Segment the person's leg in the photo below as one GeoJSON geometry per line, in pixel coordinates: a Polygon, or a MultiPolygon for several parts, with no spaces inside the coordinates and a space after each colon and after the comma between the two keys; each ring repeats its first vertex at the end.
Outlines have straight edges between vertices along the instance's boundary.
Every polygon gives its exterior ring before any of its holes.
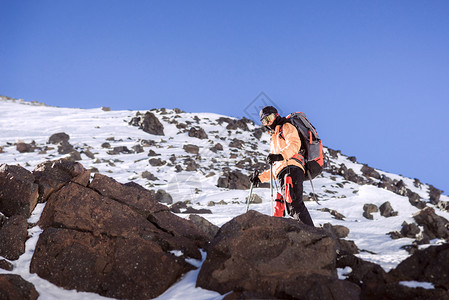
{"type": "Polygon", "coordinates": [[[303,183],[305,176],[303,171],[299,168],[291,168],[289,174],[292,179],[293,186],[290,193],[292,200],[290,211],[290,214],[293,218],[301,220],[303,223],[312,226],[314,226],[313,222],[306,206],[303,201],[303,183]]]}

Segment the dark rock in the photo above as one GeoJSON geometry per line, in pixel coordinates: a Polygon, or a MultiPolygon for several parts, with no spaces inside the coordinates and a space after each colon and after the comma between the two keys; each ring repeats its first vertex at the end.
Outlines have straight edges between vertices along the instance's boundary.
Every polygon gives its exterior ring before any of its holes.
{"type": "Polygon", "coordinates": [[[208,209],[196,209],[192,207],[187,207],[183,213],[192,214],[212,214],[212,211],[208,209]]]}
{"type": "Polygon", "coordinates": [[[38,193],[38,187],[34,182],[34,177],[32,173],[25,169],[19,166],[0,164],[0,210],[5,216],[10,217],[14,215],[21,215],[28,218],[35,207],[37,203],[38,193]]]}
{"type": "Polygon", "coordinates": [[[62,142],[58,144],[58,153],[61,154],[68,154],[72,152],[74,150],[73,145],[67,142],[62,142]]]}
{"type": "Polygon", "coordinates": [[[283,299],[318,299],[322,297],[326,299],[358,299],[358,293],[360,289],[351,283],[338,280],[335,267],[335,242],[325,231],[302,224],[292,219],[276,218],[264,215],[254,211],[239,216],[222,226],[217,234],[207,249],[208,254],[206,260],[203,264],[197,280],[197,286],[224,294],[232,291],[239,292],[243,291],[283,299]]]}
{"type": "Polygon", "coordinates": [[[158,203],[155,199],[154,193],[147,190],[135,183],[121,184],[112,179],[97,173],[88,188],[74,183],[69,183],[49,197],[38,225],[45,230],[40,236],[31,264],[31,271],[59,286],[69,289],[93,292],[107,297],[140,299],[145,298],[153,298],[159,295],[180,278],[182,274],[192,269],[191,265],[185,262],[185,257],[202,258],[198,248],[204,248],[208,240],[207,236],[194,224],[169,212],[167,207],[158,203]],[[181,250],[185,256],[179,258],[169,252],[175,250],[181,250]]]}
{"type": "Polygon", "coordinates": [[[264,131],[262,131],[264,130],[260,128],[256,128],[253,133],[254,137],[258,139],[259,141],[260,139],[261,138],[264,131]]]}
{"type": "Polygon", "coordinates": [[[151,172],[147,171],[144,171],[144,173],[143,171],[141,175],[143,179],[144,177],[145,179],[153,181],[158,180],[158,178],[154,176],[151,172]]]}
{"type": "Polygon", "coordinates": [[[198,128],[191,127],[188,133],[189,138],[190,137],[194,137],[200,139],[207,139],[208,137],[208,136],[202,127],[197,129],[198,128]]]}
{"type": "Polygon", "coordinates": [[[25,244],[27,237],[27,226],[28,228],[27,219],[23,216],[19,215],[15,215],[10,217],[4,224],[0,229],[0,255],[10,260],[14,260],[18,259],[20,255],[24,253],[25,249],[25,244]]]}
{"type": "MultiPolygon", "coordinates": [[[[407,196],[409,200],[410,204],[418,208],[418,209],[422,209],[427,206],[426,205],[425,202],[421,201],[421,197],[417,193],[410,191],[412,190],[407,190],[407,196]]],[[[397,193],[396,190],[395,192],[397,193]]]]}
{"type": "Polygon", "coordinates": [[[347,160],[349,160],[354,163],[358,162],[357,161],[356,157],[355,156],[351,156],[347,158],[349,159],[347,160]]]}
{"type": "Polygon", "coordinates": [[[317,209],[320,211],[327,212],[328,212],[337,219],[340,220],[344,220],[345,216],[340,213],[337,211],[332,209],[326,208],[317,209]]]}
{"type": "Polygon", "coordinates": [[[378,212],[378,207],[376,205],[372,204],[364,204],[363,209],[364,211],[363,216],[368,219],[373,220],[373,218],[372,213],[377,212],[378,212]]]}
{"type": "Polygon", "coordinates": [[[449,211],[449,202],[447,201],[439,201],[437,205],[437,207],[441,210],[445,211],[449,211]]]}
{"type": "Polygon", "coordinates": [[[149,159],[149,162],[151,166],[163,166],[166,162],[159,158],[151,158],[153,159],[149,159]]]}
{"type": "Polygon", "coordinates": [[[32,144],[28,144],[23,142],[18,142],[16,146],[16,150],[21,153],[25,153],[32,152],[36,149],[35,148],[32,144]]]}
{"type": "Polygon", "coordinates": [[[210,150],[215,153],[218,151],[222,151],[223,150],[223,146],[219,143],[218,143],[213,146],[215,147],[211,147],[210,150]]]}
{"type": "Polygon", "coordinates": [[[440,197],[443,192],[443,191],[438,189],[431,185],[429,187],[429,193],[430,203],[434,204],[435,206],[440,201],[440,197]]]}
{"type": "Polygon", "coordinates": [[[11,300],[35,300],[39,297],[39,293],[36,290],[33,284],[25,280],[21,276],[14,274],[0,274],[0,299],[11,300]]]}
{"type": "Polygon", "coordinates": [[[81,153],[85,154],[88,158],[93,159],[95,159],[95,155],[88,149],[86,149],[81,152],[81,153]]]}
{"type": "Polygon", "coordinates": [[[118,147],[114,147],[112,150],[108,151],[107,150],[107,154],[111,155],[126,154],[130,154],[133,152],[130,150],[125,146],[116,146],[118,147]]]}
{"type": "Polygon", "coordinates": [[[229,172],[225,172],[218,180],[217,186],[219,187],[231,189],[249,189],[250,187],[249,177],[245,175],[238,171],[231,171],[229,172]]]}
{"type": "Polygon", "coordinates": [[[132,147],[133,151],[136,153],[140,153],[144,152],[144,150],[142,146],[143,145],[138,144],[133,146],[132,147]]]}
{"type": "Polygon", "coordinates": [[[436,239],[434,238],[444,239],[449,242],[449,222],[444,218],[435,214],[434,208],[427,207],[414,214],[413,217],[419,226],[423,226],[424,230],[423,233],[430,239],[436,239]]]}
{"type": "Polygon", "coordinates": [[[173,203],[173,199],[172,199],[171,195],[164,190],[159,189],[155,195],[156,201],[160,202],[161,203],[171,204],[173,203]]]}
{"type": "Polygon", "coordinates": [[[329,148],[327,148],[329,154],[333,159],[337,159],[338,157],[339,152],[340,154],[342,153],[338,150],[334,150],[329,148]]]}
{"type": "Polygon", "coordinates": [[[182,208],[184,211],[187,207],[187,203],[185,202],[180,201],[175,203],[170,206],[170,211],[174,213],[182,213],[181,210],[182,208]]]}
{"type": "MultiPolygon", "coordinates": [[[[0,259],[0,268],[8,271],[12,271],[14,267],[11,263],[4,259],[0,259]]],[[[1,291],[0,293],[1,295],[1,291]]]]}
{"type": "Polygon", "coordinates": [[[164,128],[160,121],[159,120],[154,114],[150,112],[146,112],[143,116],[139,113],[137,113],[135,117],[130,120],[129,125],[136,126],[143,130],[144,131],[150,134],[159,135],[163,136],[164,134],[164,128]]]}
{"type": "Polygon", "coordinates": [[[332,236],[336,242],[337,251],[347,253],[355,254],[359,253],[359,249],[358,248],[353,241],[341,239],[346,237],[349,233],[349,229],[347,227],[340,225],[333,225],[329,223],[324,223],[326,224],[323,224],[322,228],[332,236]]]}
{"type": "Polygon", "coordinates": [[[148,156],[152,157],[156,156],[160,156],[161,154],[156,153],[155,151],[151,149],[152,150],[149,150],[148,156]]]}
{"type": "Polygon", "coordinates": [[[331,234],[336,236],[336,238],[343,238],[347,237],[350,231],[347,227],[340,225],[333,225],[330,223],[326,223],[321,227],[331,234]]]}
{"type": "Polygon", "coordinates": [[[190,214],[188,218],[188,220],[192,221],[196,226],[206,234],[210,241],[214,238],[217,233],[219,229],[219,227],[213,224],[204,218],[198,215],[194,214],[190,214]]]}
{"type": "Polygon", "coordinates": [[[361,299],[391,299],[389,298],[382,298],[385,292],[388,274],[379,265],[365,261],[351,254],[343,253],[337,257],[337,267],[340,268],[350,267],[352,270],[347,279],[349,281],[360,286],[362,290],[362,295],[361,299]]]}
{"type": "Polygon", "coordinates": [[[230,130],[234,130],[241,129],[245,131],[247,131],[249,130],[247,125],[247,121],[244,119],[240,120],[230,120],[229,124],[226,127],[226,129],[230,130]]]}
{"type": "Polygon", "coordinates": [[[230,141],[229,147],[234,148],[242,149],[244,142],[244,141],[234,138],[231,142],[230,141]]]}
{"type": "Polygon", "coordinates": [[[449,244],[445,244],[438,246],[431,246],[425,249],[416,251],[414,254],[403,261],[394,269],[389,274],[394,277],[396,281],[411,281],[430,282],[434,284],[435,286],[444,288],[445,290],[449,290],[449,244]]]}
{"type": "Polygon", "coordinates": [[[183,146],[183,149],[188,153],[194,154],[198,154],[199,152],[199,147],[195,145],[191,144],[187,144],[183,146]]]}
{"type": "Polygon", "coordinates": [[[59,132],[61,133],[56,133],[50,136],[48,143],[52,144],[56,144],[54,145],[61,143],[68,143],[69,139],[70,139],[69,135],[63,132],[59,132]]]}
{"type": "Polygon", "coordinates": [[[146,217],[152,213],[163,211],[168,211],[168,207],[158,202],[154,191],[148,190],[136,184],[132,186],[119,183],[115,180],[107,176],[100,174],[95,174],[94,177],[89,185],[89,188],[93,189],[104,196],[125,204],[146,217]]]}
{"type": "Polygon", "coordinates": [[[414,238],[419,234],[421,230],[420,229],[415,223],[412,223],[408,224],[408,223],[404,221],[402,224],[402,227],[400,232],[403,237],[414,238]]]}
{"type": "Polygon", "coordinates": [[[184,163],[186,167],[185,170],[188,171],[197,171],[200,166],[201,165],[197,164],[195,160],[191,158],[188,158],[184,160],[184,163]]]}
{"type": "Polygon", "coordinates": [[[111,144],[107,142],[103,143],[101,145],[102,148],[107,148],[107,149],[111,148],[111,144]]]}
{"type": "Polygon", "coordinates": [[[55,161],[48,161],[37,165],[33,171],[33,174],[35,178],[35,183],[37,183],[39,187],[39,196],[38,201],[41,203],[45,202],[48,198],[50,194],[54,192],[70,181],[86,186],[88,185],[90,178],[90,170],[85,169],[82,164],[64,159],[62,159],[55,161]]]}
{"type": "Polygon", "coordinates": [[[361,171],[365,176],[370,177],[372,177],[376,179],[380,179],[381,177],[379,173],[373,168],[368,166],[369,165],[363,165],[362,169],[361,167],[361,171]]]}
{"type": "Polygon", "coordinates": [[[162,250],[160,246],[148,236],[148,239],[131,236],[126,238],[67,229],[63,228],[48,228],[42,233],[36,246],[36,250],[31,263],[30,272],[36,273],[41,277],[63,288],[96,293],[107,297],[125,299],[142,299],[155,298],[161,294],[180,278],[182,274],[194,268],[183,260],[162,250]]]}
{"type": "MultiPolygon", "coordinates": [[[[262,198],[258,195],[254,193],[253,192],[250,203],[254,204],[258,204],[262,203],[262,198]]],[[[249,196],[245,198],[246,202],[248,201],[249,196]]]]}
{"type": "Polygon", "coordinates": [[[381,216],[388,217],[397,216],[398,214],[398,212],[393,210],[392,206],[391,206],[390,202],[386,201],[388,202],[383,203],[379,208],[381,216]]]}

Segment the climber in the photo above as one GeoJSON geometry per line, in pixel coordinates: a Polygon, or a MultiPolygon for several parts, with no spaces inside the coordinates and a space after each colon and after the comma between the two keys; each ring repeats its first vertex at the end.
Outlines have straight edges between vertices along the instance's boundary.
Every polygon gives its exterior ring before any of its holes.
{"type": "MultiPolygon", "coordinates": [[[[305,178],[304,167],[296,157],[301,147],[301,140],[295,127],[288,122],[286,118],[280,116],[276,108],[272,106],[265,106],[259,113],[262,125],[266,127],[271,135],[270,148],[270,153],[267,157],[267,162],[273,165],[273,177],[279,181],[282,191],[285,191],[284,197],[290,216],[301,221],[306,225],[314,226],[308,210],[305,205],[302,198],[303,194],[303,182],[305,178]]],[[[250,176],[250,181],[256,186],[262,182],[268,182],[270,179],[270,170],[267,170],[260,174],[257,172],[250,176]]]]}

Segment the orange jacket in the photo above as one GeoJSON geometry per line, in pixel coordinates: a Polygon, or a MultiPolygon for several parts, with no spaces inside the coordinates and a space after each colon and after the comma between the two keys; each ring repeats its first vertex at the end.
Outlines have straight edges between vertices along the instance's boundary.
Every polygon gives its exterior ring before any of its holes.
{"type": "MultiPolygon", "coordinates": [[[[301,141],[296,128],[290,123],[286,123],[282,125],[277,125],[273,133],[271,133],[270,149],[270,153],[275,154],[280,154],[283,156],[284,160],[273,163],[273,176],[276,177],[285,167],[290,166],[299,166],[304,172],[304,167],[296,160],[291,158],[298,153],[301,147],[301,141]],[[283,139],[280,133],[281,126],[282,126],[283,139]]],[[[270,170],[266,170],[258,176],[261,182],[268,182],[270,179],[270,170]]]]}

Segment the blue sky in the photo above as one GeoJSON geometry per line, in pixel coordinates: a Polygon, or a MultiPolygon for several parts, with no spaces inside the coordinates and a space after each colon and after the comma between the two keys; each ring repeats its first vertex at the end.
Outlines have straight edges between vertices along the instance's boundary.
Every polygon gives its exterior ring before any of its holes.
{"type": "Polygon", "coordinates": [[[248,107],[261,92],[265,93],[282,112],[304,111],[315,125],[325,144],[374,167],[421,180],[449,192],[449,117],[449,1],[146,1],[101,0],[30,1],[0,0],[0,94],[30,101],[36,100],[54,106],[89,108],[107,106],[116,109],[180,108],[189,112],[212,112],[238,117],[248,116],[248,107]]]}

